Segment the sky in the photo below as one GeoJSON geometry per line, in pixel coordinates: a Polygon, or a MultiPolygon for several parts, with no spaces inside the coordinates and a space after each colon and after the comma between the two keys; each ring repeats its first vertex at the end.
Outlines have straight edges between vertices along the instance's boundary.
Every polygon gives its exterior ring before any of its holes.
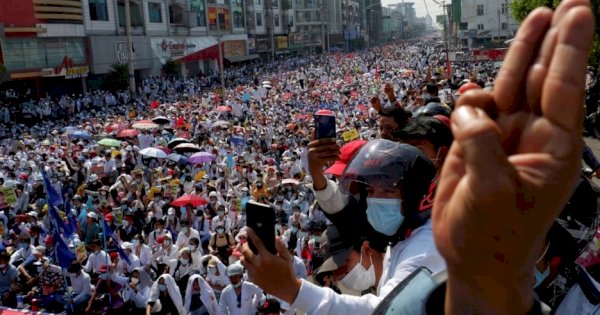
{"type": "MultiPolygon", "coordinates": [[[[422,17],[427,15],[427,10],[435,22],[435,16],[443,14],[443,10],[441,6],[436,4],[433,0],[406,0],[403,2],[413,2],[417,17],[422,17]]],[[[390,4],[401,3],[403,0],[381,0],[383,6],[387,6],[390,4]]],[[[441,4],[442,0],[437,1],[441,4]]]]}

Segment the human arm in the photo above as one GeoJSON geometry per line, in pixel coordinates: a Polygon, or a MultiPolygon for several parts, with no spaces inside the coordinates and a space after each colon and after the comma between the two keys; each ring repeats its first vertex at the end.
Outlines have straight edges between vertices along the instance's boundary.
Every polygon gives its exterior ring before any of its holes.
{"type": "Polygon", "coordinates": [[[547,232],[567,201],[579,176],[582,148],[583,87],[588,53],[594,30],[594,23],[588,1],[563,0],[554,15],[547,9],[537,9],[523,22],[505,59],[493,92],[481,91],[469,91],[457,101],[457,109],[452,116],[452,128],[455,140],[444,164],[437,190],[433,213],[434,233],[437,246],[449,266],[445,306],[445,314],[501,313],[524,314],[530,311],[534,305],[533,282],[533,267],[542,250],[547,232]]]}
{"type": "Polygon", "coordinates": [[[220,313],[221,315],[225,315],[229,314],[227,307],[226,300],[226,295],[224,294],[225,292],[222,293],[219,300],[219,305],[220,313]]]}

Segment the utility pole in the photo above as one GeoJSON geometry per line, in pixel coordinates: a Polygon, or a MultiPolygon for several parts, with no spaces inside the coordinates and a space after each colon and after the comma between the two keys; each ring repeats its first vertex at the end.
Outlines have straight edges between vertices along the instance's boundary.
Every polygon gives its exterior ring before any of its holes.
{"type": "Polygon", "coordinates": [[[221,46],[222,42],[221,37],[220,26],[222,13],[217,14],[217,29],[218,45],[219,63],[219,67],[221,83],[221,91],[222,93],[221,102],[224,106],[225,104],[225,82],[224,75],[223,54],[223,50],[221,46]]]}
{"type": "Polygon", "coordinates": [[[325,13],[324,9],[325,5],[325,1],[323,0],[321,0],[320,9],[321,24],[321,28],[322,46],[321,44],[322,52],[320,53],[324,54],[326,50],[325,41],[326,40],[325,35],[325,22],[324,24],[325,18],[325,13]]]}
{"type": "Polygon", "coordinates": [[[273,7],[272,2],[273,0],[271,1],[270,2],[270,8],[267,8],[268,12],[270,12],[270,16],[271,24],[270,22],[271,30],[270,34],[271,40],[271,53],[272,61],[276,60],[275,59],[275,42],[274,38],[275,28],[275,20],[273,7]]]}
{"type": "Polygon", "coordinates": [[[125,13],[126,31],[128,51],[128,67],[129,89],[134,96],[136,93],[136,87],[134,74],[133,53],[133,44],[131,30],[130,6],[129,0],[125,0],[125,13]]]}

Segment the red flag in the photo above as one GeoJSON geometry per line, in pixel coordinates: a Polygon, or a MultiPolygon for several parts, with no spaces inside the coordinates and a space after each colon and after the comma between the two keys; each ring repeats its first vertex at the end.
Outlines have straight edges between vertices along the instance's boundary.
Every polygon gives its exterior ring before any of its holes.
{"type": "Polygon", "coordinates": [[[184,124],[184,117],[181,117],[177,120],[176,125],[178,127],[183,126],[184,124]]]}
{"type": "Polygon", "coordinates": [[[447,76],[446,76],[449,81],[451,78],[451,64],[449,58],[447,58],[446,61],[447,65],[446,63],[447,70],[446,68],[447,74],[447,76]]]}
{"type": "Polygon", "coordinates": [[[150,106],[152,109],[156,109],[159,105],[159,102],[155,100],[156,101],[151,102],[150,106]]]}

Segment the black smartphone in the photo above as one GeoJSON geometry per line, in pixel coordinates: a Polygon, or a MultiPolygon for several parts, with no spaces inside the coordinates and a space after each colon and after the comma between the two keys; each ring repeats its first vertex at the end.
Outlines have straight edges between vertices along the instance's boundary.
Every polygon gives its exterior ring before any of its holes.
{"type": "Polygon", "coordinates": [[[334,115],[329,111],[320,111],[315,114],[314,118],[315,128],[315,133],[316,139],[332,138],[336,138],[336,120],[334,115]]]}
{"type": "MultiPolygon", "coordinates": [[[[246,205],[246,212],[247,226],[253,229],[253,230],[261,240],[267,250],[273,254],[277,254],[275,246],[275,223],[276,219],[274,210],[271,206],[253,201],[249,201],[246,205]]],[[[258,255],[258,251],[249,237],[248,239],[248,244],[253,253],[258,255]]]]}

